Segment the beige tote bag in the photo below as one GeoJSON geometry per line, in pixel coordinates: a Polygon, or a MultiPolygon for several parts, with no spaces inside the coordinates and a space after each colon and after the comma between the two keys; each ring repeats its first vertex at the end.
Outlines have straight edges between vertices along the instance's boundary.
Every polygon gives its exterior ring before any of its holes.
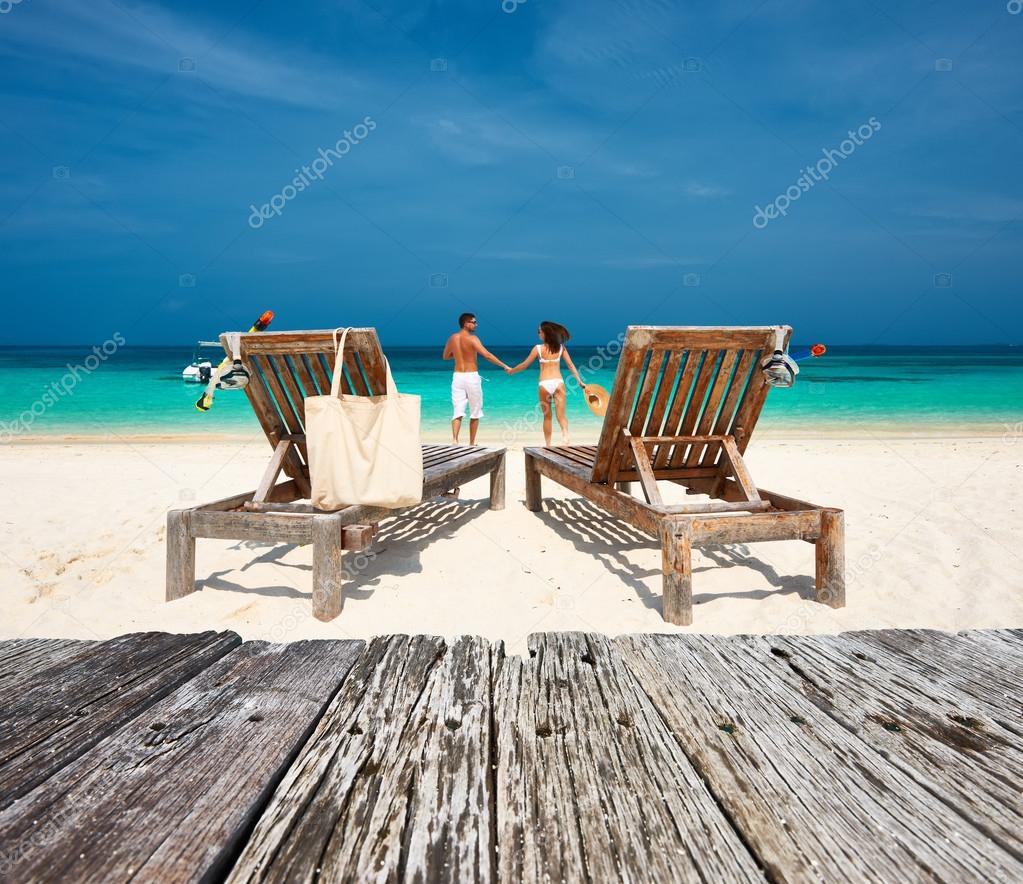
{"type": "Polygon", "coordinates": [[[349,505],[365,505],[396,508],[417,504],[422,500],[423,471],[420,438],[420,396],[398,394],[388,364],[385,358],[386,395],[372,397],[345,395],[340,392],[345,341],[349,329],[344,329],[339,345],[334,331],[335,364],[330,395],[305,398],[306,432],[311,483],[311,502],[315,507],[326,510],[336,510],[349,505]]]}

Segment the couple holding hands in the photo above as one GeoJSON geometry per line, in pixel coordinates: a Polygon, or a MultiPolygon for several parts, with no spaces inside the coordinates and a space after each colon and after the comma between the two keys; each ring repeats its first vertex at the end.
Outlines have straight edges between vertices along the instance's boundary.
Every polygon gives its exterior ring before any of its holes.
{"type": "Polygon", "coordinates": [[[477,357],[481,356],[511,374],[522,371],[535,360],[539,360],[539,400],[543,415],[544,444],[550,445],[552,430],[552,405],[562,432],[562,444],[569,444],[568,423],[566,413],[566,389],[560,368],[562,358],[582,389],[585,385],[563,344],[570,338],[568,330],[560,324],[547,321],[541,322],[538,331],[540,341],[518,365],[511,367],[487,350],[476,334],[477,320],[474,314],[464,313],[459,316],[459,331],[451,335],[446,342],[443,358],[455,361],[451,388],[453,409],[452,430],[454,443],[458,445],[461,426],[467,404],[470,418],[470,445],[475,444],[479,421],[482,414],[482,384],[477,368],[477,357]]]}

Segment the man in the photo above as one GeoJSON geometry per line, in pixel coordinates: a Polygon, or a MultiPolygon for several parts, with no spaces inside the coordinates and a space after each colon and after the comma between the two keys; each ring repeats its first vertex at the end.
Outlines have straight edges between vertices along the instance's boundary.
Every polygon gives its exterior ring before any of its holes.
{"type": "Polygon", "coordinates": [[[442,358],[454,360],[454,370],[451,390],[453,410],[452,429],[454,444],[458,444],[461,426],[467,403],[469,407],[470,427],[470,445],[475,445],[479,421],[483,414],[482,405],[482,388],[477,366],[477,357],[481,356],[508,371],[510,367],[487,350],[476,335],[477,321],[475,314],[464,313],[459,316],[459,331],[448,337],[442,358]]]}

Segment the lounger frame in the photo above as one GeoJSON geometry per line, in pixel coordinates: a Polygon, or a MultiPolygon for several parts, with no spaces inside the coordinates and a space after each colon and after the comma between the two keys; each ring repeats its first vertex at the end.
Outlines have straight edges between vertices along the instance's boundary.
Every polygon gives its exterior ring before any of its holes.
{"type": "MultiPolygon", "coordinates": [[[[841,509],[816,505],[757,487],[743,457],[770,389],[760,370],[760,359],[773,348],[776,327],[628,327],[598,445],[531,448],[525,449],[526,505],[532,511],[542,510],[541,476],[545,476],[588,499],[611,514],[659,540],[662,550],[663,593],[662,612],[665,621],[681,625],[692,624],[692,548],[720,544],[799,539],[816,545],[815,600],[836,608],[845,605],[844,515],[841,509]],[[677,505],[664,504],[658,485],[662,480],[683,486],[688,494],[708,496],[709,501],[677,505]],[[639,482],[643,500],[630,494],[633,481],[639,482]]],[[[784,326],[786,344],[792,330],[784,326]]]]}
{"type": "MultiPolygon", "coordinates": [[[[319,511],[309,503],[310,485],[305,433],[304,397],[328,394],[335,361],[332,331],[255,332],[240,335],[241,359],[251,376],[245,392],[273,451],[257,489],[198,506],[170,511],[167,517],[167,559],[166,600],[178,599],[195,591],[195,542],[197,538],[244,540],[313,545],[313,615],[320,620],[331,620],[340,614],[343,600],[343,554],[365,550],[372,542],[378,522],[411,509],[352,506],[336,511],[319,511]]],[[[482,476],[490,474],[490,509],[503,509],[505,501],[505,449],[423,444],[423,501],[482,476]]],[[[385,393],[384,359],[375,328],[351,329],[345,351],[341,393],[370,397],[385,393]]],[[[220,337],[228,355],[232,351],[226,334],[220,337]]]]}

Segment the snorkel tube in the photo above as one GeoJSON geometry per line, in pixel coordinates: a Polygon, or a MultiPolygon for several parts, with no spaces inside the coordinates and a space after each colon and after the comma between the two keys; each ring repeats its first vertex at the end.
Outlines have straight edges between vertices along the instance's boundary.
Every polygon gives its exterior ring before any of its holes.
{"type": "MultiPolygon", "coordinates": [[[[232,356],[224,359],[213,373],[203,394],[194,405],[196,409],[204,412],[209,411],[213,404],[216,389],[243,389],[248,383],[250,375],[241,363],[239,348],[239,336],[235,334],[229,337],[232,348],[232,356]]],[[[249,333],[260,332],[266,329],[275,317],[273,311],[268,310],[261,314],[249,329],[249,333]]]]}

